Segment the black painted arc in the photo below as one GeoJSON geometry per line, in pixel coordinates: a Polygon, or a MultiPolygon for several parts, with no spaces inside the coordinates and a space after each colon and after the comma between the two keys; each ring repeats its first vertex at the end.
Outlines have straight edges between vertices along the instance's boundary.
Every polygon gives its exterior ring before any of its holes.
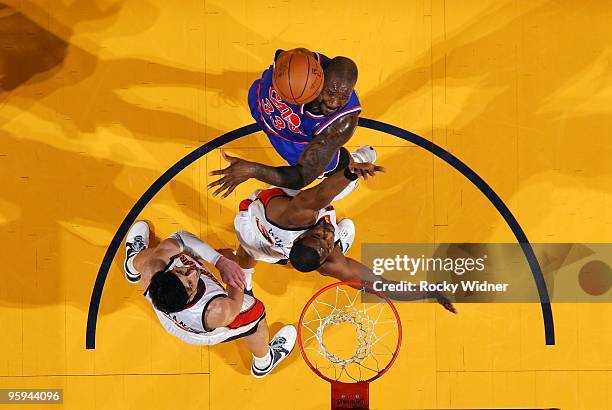
{"type": "MultiPolygon", "coordinates": [[[[390,134],[413,143],[427,150],[440,158],[456,169],[478,187],[481,192],[489,199],[508,224],[520,244],[532,271],[540,297],[545,331],[546,345],[555,345],[553,317],[547,290],[539,264],[531,246],[524,232],[508,208],[487,183],[465,164],[457,158],[434,143],[410,132],[394,126],[370,119],[359,118],[359,126],[390,134]]],[[[86,333],[86,349],[95,349],[95,343],[97,319],[99,308],[106,278],[113,260],[127,232],[138,216],[149,202],[171,179],[188,166],[209,152],[237,139],[261,130],[257,124],[252,124],[229,132],[211,141],[196,149],[176,163],[156,180],[134,205],[124,219],[114,236],[105,254],[97,275],[90,301],[86,333]]]]}
{"type": "Polygon", "coordinates": [[[525,233],[512,213],[502,200],[485,181],[463,162],[456,157],[433,142],[408,131],[379,121],[359,117],[359,126],[390,134],[415,144],[427,150],[446,162],[470,180],[489,200],[502,216],[512,231],[520,245],[532,272],[539,295],[545,330],[545,340],[547,345],[555,345],[554,323],[550,301],[544,277],[537,258],[525,233]]]}
{"type": "Polygon", "coordinates": [[[196,149],[180,160],[160,176],[137,201],[126,216],[115,234],[105,254],[97,275],[90,301],[86,333],[86,349],[95,349],[95,340],[98,311],[106,278],[113,260],[127,232],[138,216],[154,196],[172,179],[185,168],[209,152],[237,139],[261,130],[257,124],[250,124],[227,133],[211,141],[196,149]]]}

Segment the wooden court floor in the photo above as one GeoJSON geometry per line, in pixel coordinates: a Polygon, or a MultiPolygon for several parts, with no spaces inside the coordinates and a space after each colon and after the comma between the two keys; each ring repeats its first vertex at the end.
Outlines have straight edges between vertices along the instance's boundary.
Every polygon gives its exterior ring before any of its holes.
{"type": "MultiPolygon", "coordinates": [[[[161,174],[193,149],[224,133],[252,122],[246,103],[247,88],[270,63],[275,50],[299,46],[355,59],[360,70],[357,88],[365,117],[400,126],[431,140],[456,155],[483,177],[509,206],[532,242],[610,242],[612,235],[612,151],[610,147],[612,88],[612,3],[604,1],[323,1],[59,0],[48,1],[0,0],[0,241],[3,261],[0,277],[0,388],[64,388],[64,409],[325,409],[329,403],[329,386],[311,373],[296,352],[268,378],[257,381],[248,374],[249,355],[238,342],[207,348],[188,346],[165,334],[140,292],[123,279],[121,251],[112,264],[101,301],[95,350],[84,349],[87,312],[95,278],[108,245],[131,206],[161,174]]],[[[557,345],[545,346],[539,304],[461,305],[455,317],[433,304],[398,304],[406,335],[399,359],[390,372],[371,386],[371,404],[376,409],[491,408],[551,407],[593,410],[612,408],[612,308],[606,304],[553,304],[557,345]]],[[[424,149],[381,133],[358,129],[349,146],[374,145],[388,173],[365,184],[336,206],[340,215],[354,219],[358,236],[350,254],[359,259],[361,242],[514,242],[514,236],[495,209],[468,180],[424,149]]],[[[260,185],[252,180],[224,201],[207,194],[208,172],[224,165],[216,150],[185,169],[148,204],[142,213],[161,238],[180,228],[190,230],[218,247],[237,246],[231,223],[239,201],[260,185]]],[[[273,332],[283,323],[296,323],[303,304],[314,291],[330,281],[316,274],[300,274],[278,266],[257,266],[254,291],[265,303],[273,332]]],[[[262,133],[229,144],[228,153],[272,164],[282,163],[262,133]]]]}

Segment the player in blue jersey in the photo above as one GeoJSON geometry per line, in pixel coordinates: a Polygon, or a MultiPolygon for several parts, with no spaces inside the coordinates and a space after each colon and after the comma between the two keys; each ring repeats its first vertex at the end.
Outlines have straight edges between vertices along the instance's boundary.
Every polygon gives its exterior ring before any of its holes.
{"type": "MultiPolygon", "coordinates": [[[[248,99],[251,115],[266,134],[276,151],[288,162],[289,166],[273,167],[237,158],[224,154],[224,158],[230,162],[230,166],[221,170],[213,171],[210,175],[223,175],[220,179],[209,184],[209,188],[218,187],[213,196],[223,192],[222,197],[226,197],[241,183],[251,178],[276,186],[294,189],[301,189],[319,177],[332,175],[335,171],[345,169],[351,160],[350,154],[342,147],[352,136],[356,128],[361,107],[354,89],[358,74],[357,67],[351,59],[344,57],[329,58],[319,53],[312,53],[324,70],[324,83],[321,93],[310,103],[297,105],[284,102],[272,85],[273,65],[263,72],[261,78],[255,81],[249,90],[248,99]]],[[[370,146],[353,157],[358,162],[373,162],[376,152],[370,146]]],[[[286,52],[311,53],[309,50],[301,48],[286,52]]],[[[278,50],[275,56],[275,61],[286,51],[278,50]]]]}

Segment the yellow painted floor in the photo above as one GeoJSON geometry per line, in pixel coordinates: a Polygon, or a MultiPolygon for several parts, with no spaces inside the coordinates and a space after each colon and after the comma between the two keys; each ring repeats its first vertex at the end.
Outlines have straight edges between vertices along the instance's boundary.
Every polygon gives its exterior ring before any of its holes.
{"type": "MultiPolygon", "coordinates": [[[[122,275],[122,251],[115,259],[106,282],[99,315],[96,350],[85,350],[85,328],[92,287],[106,248],[129,209],[158,176],[193,149],[223,133],[252,122],[246,104],[247,87],[271,61],[275,49],[303,46],[329,54],[353,57],[360,71],[357,87],[363,106],[363,116],[397,125],[432,140],[460,158],[487,180],[514,213],[532,242],[610,242],[612,235],[612,118],[610,114],[612,99],[612,4],[605,1],[323,1],[55,0],[51,1],[1,0],[0,9],[0,241],[3,264],[0,277],[0,388],[64,388],[64,409],[323,409],[329,406],[329,386],[311,373],[297,353],[265,380],[256,380],[248,374],[248,353],[238,342],[209,348],[188,346],[164,333],[138,289],[127,284],[122,275]]],[[[400,304],[405,336],[399,361],[371,387],[371,407],[381,409],[552,407],[595,410],[612,408],[612,306],[604,304],[553,306],[558,345],[545,347],[539,304],[461,305],[459,316],[452,316],[433,304],[400,304]]],[[[421,148],[379,133],[359,129],[349,145],[374,144],[388,173],[364,185],[336,208],[357,223],[357,241],[350,255],[359,258],[359,242],[514,242],[514,237],[494,208],[465,178],[421,148]]],[[[184,170],[142,211],[161,238],[180,227],[201,235],[215,246],[236,246],[231,222],[239,200],[259,185],[251,181],[226,200],[213,199],[206,191],[207,172],[223,165],[217,150],[184,170]]],[[[283,323],[295,323],[308,295],[330,281],[315,274],[302,275],[279,266],[258,266],[254,290],[265,303],[273,332],[283,323]]],[[[282,164],[262,133],[231,143],[229,153],[276,164],[282,164]]]]}

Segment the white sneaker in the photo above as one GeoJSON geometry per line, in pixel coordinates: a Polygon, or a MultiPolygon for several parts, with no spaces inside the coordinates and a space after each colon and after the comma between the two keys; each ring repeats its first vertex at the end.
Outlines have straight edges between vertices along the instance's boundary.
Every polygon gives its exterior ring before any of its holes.
{"type": "Polygon", "coordinates": [[[271,362],[266,369],[258,369],[253,362],[250,373],[255,377],[260,378],[264,377],[268,374],[282,361],[290,354],[294,347],[297,336],[297,332],[294,326],[290,325],[287,325],[280,329],[272,339],[269,345],[270,347],[272,358],[271,362]]]}
{"type": "MultiPolygon", "coordinates": [[[[354,161],[358,163],[363,163],[367,162],[374,163],[377,157],[375,149],[371,146],[362,146],[355,151],[350,153],[354,161]]],[[[344,198],[355,190],[359,184],[359,179],[358,179],[348,184],[346,188],[337,195],[331,202],[335,202],[344,198]]]]}
{"type": "Polygon", "coordinates": [[[131,283],[136,283],[140,281],[141,275],[133,266],[133,260],[138,253],[149,246],[149,238],[150,232],[148,224],[144,221],[137,221],[129,230],[126,237],[126,259],[124,265],[124,271],[126,279],[131,283]]]}
{"type": "Polygon", "coordinates": [[[355,237],[355,226],[352,220],[346,218],[342,220],[337,224],[339,231],[339,243],[343,254],[346,254],[351,247],[354,241],[355,237]]]}

